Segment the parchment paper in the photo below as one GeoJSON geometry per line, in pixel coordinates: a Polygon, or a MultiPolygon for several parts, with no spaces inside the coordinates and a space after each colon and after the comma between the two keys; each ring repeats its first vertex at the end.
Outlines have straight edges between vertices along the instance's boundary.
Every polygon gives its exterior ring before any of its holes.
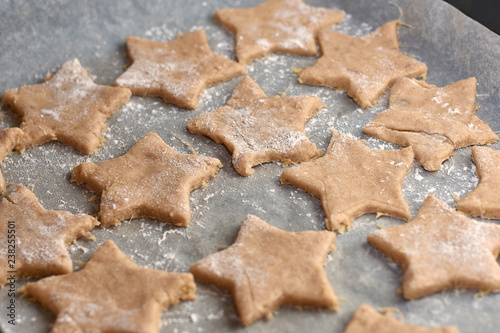
{"type": "MultiPolygon", "coordinates": [[[[253,177],[240,177],[233,169],[226,149],[206,138],[188,133],[185,125],[189,119],[224,105],[241,78],[237,78],[206,90],[196,111],[190,111],[166,104],[159,98],[134,97],[107,121],[106,143],[90,158],[60,143],[49,143],[10,155],[0,167],[8,183],[34,185],[34,191],[45,208],[55,210],[64,209],[72,212],[95,213],[97,203],[87,201],[94,194],[82,187],[69,182],[69,175],[75,165],[88,160],[96,163],[123,155],[140,137],[154,131],[179,152],[189,153],[190,149],[176,137],[190,143],[199,154],[219,158],[225,166],[207,186],[191,193],[192,221],[187,229],[176,228],[167,223],[144,219],[136,219],[108,229],[94,229],[95,241],[80,240],[68,248],[78,270],[78,261],[85,262],[104,241],[111,239],[140,266],[177,272],[187,272],[191,264],[233,242],[239,229],[239,222],[248,214],[254,214],[275,226],[289,231],[324,230],[324,217],[318,200],[294,187],[279,185],[279,177],[284,168],[275,163],[258,166],[253,177]]],[[[128,35],[163,41],[175,39],[178,33],[205,28],[212,50],[233,60],[233,37],[211,19],[214,11],[221,8],[254,6],[261,1],[187,0],[172,1],[92,0],[71,1],[63,0],[32,1],[24,0],[0,0],[0,91],[41,82],[47,71],[53,72],[67,60],[77,57],[99,84],[112,85],[127,63],[125,40],[128,35]]],[[[428,326],[457,325],[461,332],[498,332],[500,294],[474,298],[475,291],[447,291],[415,301],[405,301],[396,291],[400,284],[401,270],[365,242],[367,235],[382,226],[401,224],[402,220],[368,214],[355,220],[353,229],[337,237],[337,251],[329,255],[325,268],[334,290],[343,300],[337,313],[326,310],[283,308],[270,320],[262,320],[244,329],[239,323],[230,293],[198,283],[197,300],[171,307],[162,317],[162,332],[341,332],[359,305],[366,302],[376,308],[397,307],[404,315],[405,322],[428,326]]],[[[482,108],[476,113],[496,131],[500,130],[499,104],[500,37],[443,2],[436,0],[306,0],[311,5],[346,10],[346,20],[332,29],[359,37],[400,15],[393,3],[403,8],[403,21],[413,28],[399,28],[401,49],[429,66],[427,82],[442,86],[473,75],[479,80],[477,102],[482,108]]],[[[365,140],[370,148],[393,149],[397,147],[362,134],[362,127],[387,106],[387,94],[372,108],[361,110],[346,94],[326,88],[299,85],[291,67],[311,66],[317,58],[286,55],[271,55],[248,66],[249,74],[269,96],[286,91],[288,95],[318,95],[328,107],[310,120],[306,128],[313,142],[325,151],[333,128],[365,140]]],[[[469,148],[456,150],[456,155],[444,163],[440,171],[429,174],[415,163],[402,187],[413,217],[426,196],[431,193],[454,207],[453,194],[463,196],[477,185],[469,148]]],[[[0,328],[6,332],[48,332],[55,317],[40,306],[17,297],[17,325],[9,325],[5,313],[8,292],[3,287],[1,294],[0,328]]],[[[0,128],[19,125],[19,120],[5,105],[1,111],[0,128]]],[[[17,280],[18,289],[27,280],[17,280]]],[[[500,150],[500,143],[491,146],[500,150]]]]}

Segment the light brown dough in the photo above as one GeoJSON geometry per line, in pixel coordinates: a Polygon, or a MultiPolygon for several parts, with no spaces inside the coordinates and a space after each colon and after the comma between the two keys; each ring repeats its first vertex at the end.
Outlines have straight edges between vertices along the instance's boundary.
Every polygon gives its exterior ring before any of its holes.
{"type": "Polygon", "coordinates": [[[342,233],[346,227],[349,229],[354,218],[366,213],[381,213],[405,219],[410,219],[409,208],[401,193],[401,186],[405,177],[413,163],[414,155],[412,149],[383,151],[370,149],[364,145],[363,141],[358,141],[334,130],[330,144],[324,156],[313,161],[303,163],[299,166],[288,168],[281,174],[281,184],[291,184],[300,188],[319,199],[324,211],[326,228],[342,233]]]}
{"type": "Polygon", "coordinates": [[[101,133],[105,126],[105,120],[129,100],[131,94],[130,89],[96,85],[76,58],[63,64],[53,77],[41,84],[7,90],[2,97],[2,102],[8,105],[22,117],[20,128],[25,132],[15,149],[21,151],[26,148],[55,140],[68,145],[85,154],[93,154],[102,143],[101,133]]]}
{"type": "Polygon", "coordinates": [[[497,262],[497,258],[500,252],[500,226],[495,224],[478,222],[472,220],[452,209],[434,196],[429,195],[425,200],[420,210],[412,221],[405,224],[382,229],[368,235],[368,242],[400,266],[403,271],[402,286],[403,296],[407,299],[416,299],[436,293],[450,288],[469,289],[496,292],[500,292],[500,267],[497,262]]]}
{"type": "Polygon", "coordinates": [[[27,284],[22,291],[57,316],[51,330],[52,333],[94,332],[130,332],[155,333],[159,331],[161,313],[171,305],[187,300],[195,300],[195,287],[193,276],[189,273],[169,273],[161,271],[138,267],[109,239],[93,254],[82,270],[62,276],[46,278],[34,283],[27,284]]]}
{"type": "Polygon", "coordinates": [[[307,161],[320,155],[321,151],[307,137],[304,130],[305,123],[320,109],[325,107],[320,98],[309,96],[283,97],[276,97],[269,98],[251,78],[245,77],[236,88],[226,105],[214,111],[199,116],[189,121],[187,126],[190,132],[207,136],[216,142],[224,144],[232,154],[232,163],[237,172],[243,176],[249,176],[254,173],[253,166],[263,163],[274,161],[280,161],[288,164],[307,161]]]}
{"type": "Polygon", "coordinates": [[[159,96],[167,102],[184,108],[195,109],[198,105],[199,99],[206,88],[247,73],[246,69],[242,65],[211,52],[204,30],[199,30],[178,37],[178,39],[170,42],[160,42],[150,41],[134,37],[127,37],[127,48],[132,64],[115,82],[115,86],[130,88],[134,95],[149,96],[159,96]]]}
{"type": "Polygon", "coordinates": [[[457,210],[461,211],[469,215],[489,219],[500,219],[500,151],[485,147],[478,147],[472,147],[472,156],[473,160],[476,165],[476,173],[479,177],[480,183],[473,191],[468,194],[457,203],[457,210]]]}
{"type": "Polygon", "coordinates": [[[498,136],[493,132],[489,126],[475,115],[476,108],[475,100],[477,80],[473,77],[455,82],[446,87],[441,88],[422,82],[406,78],[399,79],[391,90],[388,109],[378,115],[368,124],[363,128],[363,132],[383,140],[403,146],[410,146],[414,149],[417,161],[428,171],[438,171],[443,161],[450,157],[455,149],[476,144],[489,144],[498,140],[498,136]]]}
{"type": "Polygon", "coordinates": [[[168,145],[155,133],[149,133],[142,138],[124,155],[114,159],[96,164],[87,162],[76,166],[71,174],[71,181],[81,184],[85,184],[89,189],[101,195],[100,210],[98,217],[103,227],[120,224],[123,220],[142,217],[147,217],[173,223],[173,225],[187,227],[190,221],[191,214],[189,200],[189,195],[191,191],[201,186],[203,182],[214,176],[223,165],[218,159],[190,154],[180,154],[168,145]]]}
{"type": "MultiPolygon", "coordinates": [[[[0,131],[0,162],[2,162],[12,151],[18,143],[23,135],[23,131],[18,128],[8,128],[0,131]]],[[[6,185],[2,174],[0,171],[0,195],[6,192],[6,185]]]]}
{"type": "Polygon", "coordinates": [[[312,67],[307,67],[300,73],[299,78],[300,83],[330,87],[347,92],[350,97],[363,108],[368,108],[378,101],[379,97],[400,77],[420,77],[425,76],[427,69],[426,65],[405,55],[399,51],[397,32],[400,23],[399,19],[386,23],[378,29],[363,37],[353,37],[335,31],[323,30],[319,33],[319,43],[322,56],[312,67]]]}
{"type": "Polygon", "coordinates": [[[224,250],[210,255],[192,265],[191,270],[196,279],[202,282],[213,284],[232,293],[239,317],[243,325],[248,325],[265,316],[270,318],[274,311],[281,305],[324,307],[336,310],[338,305],[337,299],[329,283],[323,268],[327,254],[334,249],[335,234],[327,231],[309,231],[298,233],[287,232],[273,227],[253,215],[248,215],[243,221],[235,243],[224,250]]]}
{"type": "Polygon", "coordinates": [[[270,0],[252,8],[224,9],[216,11],[214,16],[215,20],[228,30],[235,34],[235,52],[240,63],[247,64],[271,52],[296,54],[301,55],[315,55],[317,51],[316,46],[316,39],[319,30],[338,23],[346,16],[344,12],[308,6],[304,4],[302,0],[270,0]]]}
{"type": "Polygon", "coordinates": [[[39,203],[33,192],[20,184],[12,193],[0,203],[0,236],[4,241],[0,242],[0,287],[7,283],[7,278],[11,275],[10,271],[16,271],[16,277],[31,277],[36,278],[59,274],[65,274],[73,271],[73,265],[66,248],[69,243],[83,236],[93,238],[89,232],[99,222],[90,216],[81,214],[75,215],[65,211],[47,211],[39,203]],[[15,252],[15,263],[8,260],[9,249],[15,252]]]}
{"type": "Polygon", "coordinates": [[[382,315],[366,304],[362,304],[356,311],[343,333],[458,333],[458,329],[455,327],[450,327],[428,328],[412,325],[406,325],[388,315],[382,315]]]}

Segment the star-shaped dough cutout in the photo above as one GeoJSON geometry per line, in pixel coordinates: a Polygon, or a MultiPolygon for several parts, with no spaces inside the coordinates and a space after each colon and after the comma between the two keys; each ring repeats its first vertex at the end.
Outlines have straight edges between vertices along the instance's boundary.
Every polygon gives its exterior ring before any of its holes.
{"type": "Polygon", "coordinates": [[[343,333],[363,333],[367,332],[374,333],[460,333],[456,327],[450,327],[428,328],[412,325],[406,325],[388,315],[383,315],[366,304],[362,304],[356,311],[343,333]]]}
{"type": "Polygon", "coordinates": [[[500,151],[485,147],[478,147],[476,146],[472,148],[472,156],[473,160],[476,165],[476,173],[480,179],[480,183],[473,191],[468,194],[457,203],[457,210],[461,211],[469,215],[489,219],[500,219],[500,151]]]}
{"type": "Polygon", "coordinates": [[[159,331],[161,313],[171,305],[187,300],[192,300],[196,298],[194,293],[196,288],[192,274],[188,273],[173,273],[138,267],[109,239],[95,252],[81,270],[67,275],[46,278],[34,283],[27,284],[23,289],[24,294],[31,297],[57,316],[50,332],[93,332],[97,333],[114,332],[135,332],[154,333],[159,331]]]}
{"type": "Polygon", "coordinates": [[[191,214],[189,200],[189,195],[191,191],[201,186],[205,181],[214,176],[223,165],[218,159],[190,154],[180,154],[166,144],[156,133],[149,133],[142,138],[124,155],[114,159],[97,164],[86,162],[76,166],[71,174],[71,181],[81,184],[85,184],[89,189],[101,195],[100,208],[98,218],[103,227],[120,224],[123,220],[142,217],[146,217],[172,223],[177,226],[187,227],[190,221],[191,214]]]}
{"type": "Polygon", "coordinates": [[[272,161],[280,161],[286,163],[295,163],[307,161],[320,155],[321,151],[307,137],[304,130],[305,123],[320,109],[325,107],[320,98],[311,96],[277,97],[269,98],[251,78],[245,77],[236,88],[226,105],[214,111],[199,116],[189,121],[187,126],[190,132],[206,136],[218,143],[224,144],[232,154],[232,163],[237,172],[243,176],[249,176],[254,173],[253,166],[272,161]]]}
{"type": "Polygon", "coordinates": [[[327,254],[334,249],[335,235],[327,231],[309,231],[298,233],[287,232],[273,227],[253,215],[248,215],[243,221],[235,243],[224,250],[210,255],[192,265],[190,270],[198,281],[213,284],[232,293],[238,314],[243,325],[249,325],[263,317],[271,317],[273,313],[280,305],[324,307],[336,310],[338,305],[337,299],[329,283],[323,268],[327,254]]]}
{"type": "MultiPolygon", "coordinates": [[[[23,131],[18,128],[8,128],[0,131],[0,162],[2,162],[12,151],[18,143],[23,135],[23,131]]],[[[6,192],[6,185],[2,174],[0,171],[0,195],[6,192]]]]}
{"type": "Polygon", "coordinates": [[[299,75],[299,82],[312,85],[325,86],[347,92],[350,97],[363,108],[368,108],[378,101],[379,97],[400,77],[420,77],[425,76],[427,69],[426,65],[401,53],[398,44],[397,30],[400,24],[400,20],[394,20],[386,23],[378,29],[369,34],[362,37],[353,37],[334,31],[324,30],[319,33],[319,40],[321,57],[313,66],[305,68],[299,75]]]}
{"type": "Polygon", "coordinates": [[[7,90],[2,97],[2,102],[8,105],[22,117],[20,128],[25,132],[16,149],[22,152],[25,148],[56,140],[68,145],[85,154],[93,154],[102,143],[102,131],[105,127],[105,120],[129,100],[131,94],[130,89],[96,85],[76,58],[63,64],[53,77],[40,84],[7,90]]]}
{"type": "Polygon", "coordinates": [[[402,286],[403,296],[407,299],[416,299],[426,296],[451,288],[469,289],[487,291],[500,292],[500,267],[496,260],[500,251],[500,226],[489,223],[476,222],[453,210],[434,196],[429,195],[424,202],[420,210],[412,221],[403,225],[385,228],[368,235],[368,242],[400,266],[403,271],[402,286]]]}
{"type": "Polygon", "coordinates": [[[394,216],[408,220],[410,216],[409,207],[402,195],[401,186],[407,174],[413,163],[414,155],[411,148],[383,151],[370,149],[364,145],[364,142],[355,140],[346,135],[334,131],[328,148],[324,156],[315,160],[288,169],[283,172],[281,178],[281,184],[291,184],[302,189],[319,199],[324,210],[326,227],[330,230],[334,230],[342,233],[347,226],[348,230],[352,224],[353,219],[366,213],[375,213],[394,216]]]}
{"type": "Polygon", "coordinates": [[[42,277],[59,274],[65,274],[73,271],[73,265],[66,248],[69,243],[83,236],[93,238],[89,232],[98,222],[90,216],[81,214],[75,215],[65,211],[48,211],[40,205],[34,193],[20,184],[8,197],[3,199],[0,205],[0,235],[5,241],[0,243],[0,286],[6,285],[8,276],[14,271],[16,276],[31,277],[42,277]],[[9,257],[15,246],[15,258],[9,257]]]}
{"type": "Polygon", "coordinates": [[[195,109],[198,105],[200,96],[206,88],[223,82],[247,73],[244,66],[211,52],[204,30],[199,30],[179,37],[175,40],[170,42],[160,42],[150,41],[134,37],[127,37],[127,48],[132,64],[115,82],[115,86],[126,87],[130,89],[134,95],[147,96],[159,96],[167,102],[188,109],[195,109]]]}
{"type": "Polygon", "coordinates": [[[400,145],[413,147],[417,161],[428,171],[438,171],[443,161],[453,154],[454,149],[477,144],[489,144],[498,140],[498,136],[493,132],[489,126],[475,115],[476,108],[475,100],[477,80],[472,77],[451,84],[447,87],[441,88],[420,81],[404,78],[398,80],[391,90],[389,101],[389,108],[378,115],[363,128],[363,132],[385,141],[400,145]]]}
{"type": "Polygon", "coordinates": [[[315,55],[317,51],[316,46],[316,38],[320,29],[336,24],[342,21],[345,15],[344,11],[337,11],[305,5],[302,0],[270,0],[252,8],[228,9],[218,10],[214,16],[216,21],[228,30],[235,34],[235,52],[239,62],[243,64],[248,64],[254,60],[272,52],[302,55],[315,55]]]}

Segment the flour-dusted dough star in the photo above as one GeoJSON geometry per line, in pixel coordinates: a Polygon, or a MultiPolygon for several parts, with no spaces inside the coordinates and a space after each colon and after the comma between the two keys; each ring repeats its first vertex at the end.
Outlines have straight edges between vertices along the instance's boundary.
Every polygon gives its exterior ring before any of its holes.
{"type": "Polygon", "coordinates": [[[413,147],[417,161],[428,171],[438,171],[443,161],[453,154],[454,149],[477,144],[489,144],[498,140],[498,136],[493,132],[489,126],[475,115],[476,108],[475,100],[477,80],[473,77],[455,82],[446,87],[441,88],[419,81],[406,78],[399,79],[390,91],[389,108],[378,115],[363,128],[363,132],[383,140],[403,146],[409,146],[413,147]]]}
{"type": "Polygon", "coordinates": [[[476,165],[476,173],[480,179],[480,183],[473,191],[468,194],[457,203],[457,210],[461,211],[472,216],[490,219],[500,219],[500,151],[485,147],[478,147],[476,146],[472,148],[472,156],[473,160],[476,165]]]}
{"type": "Polygon", "coordinates": [[[378,312],[366,304],[362,304],[356,311],[343,333],[458,333],[458,329],[455,327],[450,327],[428,328],[412,325],[406,325],[388,315],[382,315],[378,312]]]}
{"type": "Polygon", "coordinates": [[[75,215],[65,211],[47,211],[39,203],[33,192],[20,184],[12,193],[0,203],[0,236],[4,241],[0,242],[0,287],[7,283],[8,271],[16,271],[15,275],[25,277],[42,277],[59,274],[65,274],[73,271],[73,265],[66,248],[69,243],[83,236],[93,238],[89,232],[98,222],[90,216],[81,214],[75,215]],[[13,242],[8,243],[8,240],[15,240],[15,249],[10,246],[13,242]],[[8,257],[11,253],[15,257],[8,257]],[[16,237],[7,237],[13,234],[16,237]]]}
{"type": "Polygon", "coordinates": [[[190,154],[180,154],[168,145],[155,133],[149,133],[142,138],[124,155],[114,159],[96,164],[87,162],[76,166],[71,174],[71,181],[81,184],[85,184],[89,189],[101,195],[100,210],[98,217],[103,227],[120,224],[123,220],[142,217],[147,217],[171,223],[177,226],[188,226],[191,215],[189,200],[189,195],[191,191],[201,186],[203,182],[214,176],[223,165],[218,159],[190,154]]]}
{"type": "Polygon", "coordinates": [[[224,144],[232,154],[232,163],[237,172],[243,176],[249,176],[254,173],[253,166],[263,163],[274,161],[280,161],[286,163],[296,163],[306,161],[319,156],[321,152],[307,137],[304,131],[305,124],[309,118],[316,114],[317,110],[325,107],[320,98],[307,96],[283,97],[276,97],[269,98],[251,78],[245,77],[236,88],[226,105],[214,111],[199,116],[188,122],[188,129],[193,133],[207,136],[216,142],[224,144]]]}
{"type": "Polygon", "coordinates": [[[247,73],[244,66],[211,52],[204,30],[199,30],[178,37],[178,39],[170,42],[160,42],[150,41],[134,37],[127,37],[127,44],[128,54],[133,64],[116,80],[115,85],[129,88],[134,95],[149,96],[159,96],[167,102],[189,109],[195,109],[198,105],[199,99],[206,88],[247,73]]]}
{"type": "Polygon", "coordinates": [[[24,294],[34,299],[57,316],[51,330],[52,333],[88,332],[97,333],[128,332],[155,333],[159,331],[161,313],[171,305],[187,300],[192,300],[196,298],[194,292],[196,288],[192,274],[188,273],[173,273],[138,267],[109,239],[95,252],[81,270],[67,275],[46,278],[34,283],[27,284],[23,289],[24,294]]]}
{"type": "Polygon", "coordinates": [[[386,151],[369,149],[363,142],[355,140],[346,135],[334,131],[328,148],[325,155],[313,161],[303,163],[299,166],[286,169],[281,175],[281,184],[291,184],[300,188],[318,198],[324,210],[326,227],[341,233],[352,225],[353,219],[365,213],[381,213],[405,219],[410,219],[409,208],[401,193],[401,186],[405,177],[413,163],[414,155],[412,149],[394,150],[386,151]]]}
{"type": "Polygon", "coordinates": [[[427,69],[426,65],[399,52],[397,30],[401,21],[395,20],[386,23],[378,29],[363,37],[353,37],[334,31],[324,30],[319,33],[319,43],[322,56],[312,67],[307,67],[300,73],[299,78],[300,83],[330,87],[347,92],[350,97],[363,108],[368,108],[378,101],[379,97],[400,77],[418,77],[425,76],[427,69]]]}
{"type": "Polygon", "coordinates": [[[500,292],[500,267],[497,261],[500,250],[500,225],[490,223],[476,222],[453,210],[434,196],[429,195],[413,220],[407,224],[385,228],[368,235],[368,242],[382,252],[391,260],[397,263],[403,271],[402,286],[403,296],[407,299],[416,299],[426,296],[451,288],[469,289],[485,291],[500,292]]]}
{"type": "MultiPolygon", "coordinates": [[[[0,131],[0,163],[8,156],[19,142],[23,134],[22,130],[18,128],[8,128],[0,131]]],[[[6,185],[2,174],[0,171],[0,195],[6,192],[6,185]]]]}
{"type": "Polygon", "coordinates": [[[15,149],[22,151],[28,147],[55,140],[68,145],[86,154],[93,154],[102,143],[101,133],[105,126],[105,120],[129,100],[131,94],[130,89],[96,85],[82,67],[76,58],[63,64],[53,77],[41,84],[23,87],[6,91],[2,97],[2,102],[8,105],[22,117],[20,128],[25,132],[15,149]]]}
{"type": "Polygon", "coordinates": [[[316,46],[316,39],[319,30],[338,23],[346,16],[344,12],[308,6],[304,4],[302,0],[269,0],[256,7],[250,8],[226,9],[218,10],[214,16],[216,21],[220,23],[223,27],[235,34],[235,52],[240,63],[247,64],[271,52],[296,54],[301,55],[315,55],[317,51],[316,46]]]}
{"type": "Polygon", "coordinates": [[[269,318],[280,305],[324,307],[336,310],[338,305],[337,299],[329,283],[323,268],[327,254],[334,249],[335,234],[327,231],[309,231],[298,233],[287,232],[273,227],[253,215],[248,215],[243,221],[235,243],[224,250],[210,255],[192,265],[191,270],[196,279],[202,282],[209,283],[230,291],[233,296],[239,317],[243,325],[248,325],[265,316],[269,318]]]}

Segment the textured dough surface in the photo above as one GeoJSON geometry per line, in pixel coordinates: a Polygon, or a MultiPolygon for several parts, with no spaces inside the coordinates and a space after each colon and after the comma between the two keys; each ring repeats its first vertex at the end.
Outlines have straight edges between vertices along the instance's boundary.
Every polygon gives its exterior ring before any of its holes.
{"type": "Polygon", "coordinates": [[[190,221],[191,213],[189,201],[189,195],[191,191],[201,186],[203,182],[214,176],[223,165],[218,159],[190,154],[180,154],[168,145],[155,133],[149,133],[142,138],[123,156],[96,164],[88,162],[75,166],[71,176],[71,181],[81,184],[85,184],[89,189],[101,195],[100,208],[98,218],[103,227],[120,224],[123,220],[142,217],[146,217],[172,223],[177,226],[187,227],[190,221]]]}
{"type": "MultiPolygon", "coordinates": [[[[0,163],[8,156],[19,142],[23,134],[22,130],[18,128],[8,128],[0,131],[0,163]]],[[[6,192],[6,185],[2,174],[0,171],[0,195],[6,192]]]]}
{"type": "Polygon", "coordinates": [[[206,88],[247,73],[244,66],[214,53],[210,50],[204,30],[198,30],[181,36],[176,40],[169,42],[160,42],[150,41],[134,37],[127,37],[127,48],[132,64],[115,82],[116,86],[129,88],[134,95],[149,96],[159,96],[167,102],[184,108],[195,109],[198,105],[199,99],[206,88]]]}
{"type": "Polygon", "coordinates": [[[329,283],[323,268],[328,253],[334,249],[335,234],[327,231],[309,231],[298,233],[288,232],[275,228],[254,216],[248,215],[243,221],[235,243],[226,249],[208,256],[192,265],[191,270],[196,279],[202,282],[213,284],[232,293],[239,317],[243,325],[248,325],[265,316],[269,318],[280,305],[306,306],[336,309],[338,305],[337,299],[329,283]]]}
{"type": "Polygon", "coordinates": [[[306,84],[324,86],[347,92],[354,101],[363,108],[368,108],[377,102],[379,98],[399,77],[420,77],[425,76],[427,69],[426,65],[405,55],[399,51],[397,31],[401,21],[395,20],[386,23],[378,29],[363,37],[352,37],[335,31],[323,30],[319,33],[319,43],[322,56],[313,66],[305,68],[299,75],[299,82],[306,84]]]}
{"type": "Polygon", "coordinates": [[[366,147],[362,141],[355,140],[346,135],[334,131],[328,148],[325,155],[313,161],[303,163],[298,166],[289,168],[281,174],[281,184],[291,184],[302,189],[319,199],[324,211],[326,228],[340,232],[352,225],[353,219],[366,213],[379,213],[394,216],[408,220],[410,216],[409,207],[402,195],[401,186],[407,174],[413,163],[414,155],[412,149],[394,150],[389,151],[373,150],[366,147]]]}
{"type": "Polygon", "coordinates": [[[68,145],[85,154],[93,154],[102,143],[102,131],[105,127],[105,120],[129,100],[131,93],[129,89],[112,87],[95,84],[76,58],[64,63],[54,76],[43,83],[9,90],[2,95],[2,102],[8,105],[22,117],[20,128],[25,132],[15,149],[21,151],[26,148],[55,140],[68,145]]]}
{"type": "Polygon", "coordinates": [[[493,132],[489,126],[475,115],[476,108],[475,103],[477,80],[473,77],[455,82],[446,87],[441,88],[422,82],[406,78],[399,79],[390,91],[389,108],[378,115],[363,128],[363,132],[383,140],[403,146],[410,146],[414,149],[417,161],[428,171],[439,171],[442,162],[450,157],[455,149],[476,144],[489,144],[498,140],[498,136],[493,132]]]}
{"type": "Polygon", "coordinates": [[[325,8],[312,7],[304,4],[302,0],[269,0],[255,7],[249,8],[227,9],[218,10],[214,16],[215,20],[235,35],[235,53],[240,63],[247,64],[271,52],[295,54],[300,55],[316,55],[316,40],[319,30],[341,22],[345,15],[343,11],[330,10],[325,8]]]}
{"type": "Polygon", "coordinates": [[[48,211],[40,205],[34,193],[24,186],[20,185],[0,202],[0,236],[4,241],[0,243],[0,286],[7,284],[8,271],[17,271],[15,275],[19,277],[44,277],[57,274],[65,274],[73,271],[72,261],[66,248],[69,243],[83,236],[93,238],[89,232],[98,222],[92,217],[84,214],[74,215],[66,211],[48,211]],[[12,234],[13,229],[15,233],[15,257],[14,270],[10,265],[7,239],[12,240],[7,236],[12,234]],[[9,221],[15,223],[15,227],[9,228],[9,221]]]}
{"type": "Polygon", "coordinates": [[[382,315],[378,312],[366,304],[362,304],[356,311],[343,333],[458,333],[458,329],[455,327],[450,327],[428,328],[412,325],[406,325],[399,321],[387,315],[382,315]]]}
{"type": "Polygon", "coordinates": [[[416,299],[452,288],[468,289],[484,291],[500,292],[500,267],[497,261],[500,250],[500,225],[489,223],[477,222],[452,209],[434,196],[429,195],[425,200],[420,210],[411,222],[401,225],[385,228],[368,235],[368,242],[400,266],[403,271],[402,287],[403,295],[406,299],[416,299]]]}
{"type": "Polygon", "coordinates": [[[190,132],[206,136],[218,143],[224,144],[232,154],[232,163],[237,172],[243,176],[249,176],[254,173],[253,166],[263,163],[274,161],[280,161],[287,164],[307,161],[320,155],[321,151],[308,138],[304,130],[305,123],[320,109],[325,107],[320,98],[308,96],[284,97],[276,97],[269,98],[250,77],[245,77],[236,88],[226,105],[214,111],[199,116],[189,121],[187,126],[190,132]]]}
{"type": "Polygon", "coordinates": [[[57,333],[71,333],[75,332],[90,333],[134,332],[155,333],[159,331],[161,313],[171,305],[187,300],[192,300],[196,298],[194,293],[196,288],[193,277],[190,273],[171,273],[138,267],[109,239],[93,254],[82,270],[73,273],[55,277],[46,278],[34,283],[27,284],[23,289],[25,295],[29,296],[57,316],[50,332],[57,333]]]}
{"type": "Polygon", "coordinates": [[[478,147],[476,146],[472,148],[472,158],[476,166],[476,173],[480,179],[480,183],[473,191],[468,194],[457,203],[457,210],[461,211],[469,215],[489,219],[500,219],[500,151],[485,147],[478,147]]]}

